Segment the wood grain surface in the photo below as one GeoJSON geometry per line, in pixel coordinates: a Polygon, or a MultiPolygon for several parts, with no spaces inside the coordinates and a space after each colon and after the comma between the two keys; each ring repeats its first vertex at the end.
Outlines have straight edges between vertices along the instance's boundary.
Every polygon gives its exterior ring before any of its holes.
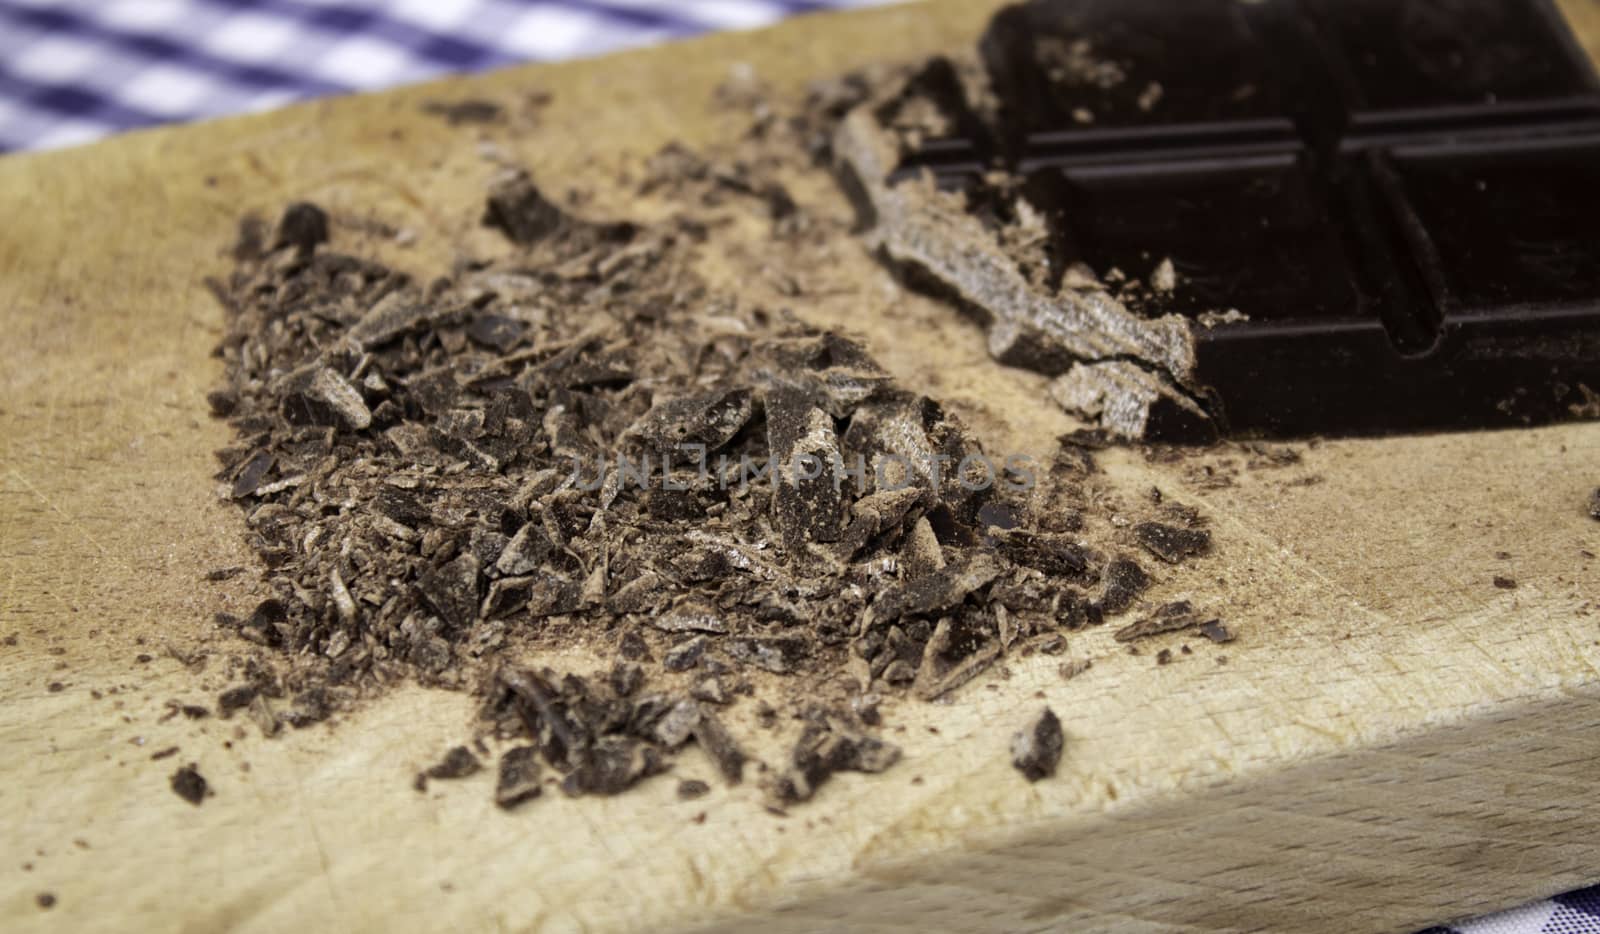
{"type": "MultiPolygon", "coordinates": [[[[619,216],[643,209],[606,181],[673,139],[704,143],[739,127],[711,95],[735,63],[747,63],[780,94],[796,94],[807,80],[882,58],[905,59],[971,41],[996,3],[952,1],[831,16],[619,56],[298,106],[271,114],[134,134],[78,150],[0,158],[0,811],[0,926],[9,931],[900,931],[1398,932],[1551,894],[1600,878],[1600,808],[1593,775],[1600,752],[1600,527],[1582,508],[1600,478],[1600,426],[1298,445],[1299,464],[1251,470],[1236,446],[1170,464],[1114,450],[1101,463],[1130,503],[1153,484],[1209,513],[1218,543],[1214,556],[1163,574],[1152,600],[1187,595],[1217,609],[1241,635],[1221,665],[1210,648],[1163,667],[1123,651],[1104,630],[1071,636],[1071,655],[1096,660],[1089,673],[1063,682],[1052,658],[1021,659],[935,708],[910,703],[887,711],[907,759],[883,776],[842,776],[785,819],[763,813],[754,786],[680,803],[665,779],[613,800],[546,797],[512,815],[491,806],[488,775],[417,794],[408,778],[472,728],[470,698],[408,687],[323,727],[268,740],[232,721],[160,719],[169,700],[208,702],[227,683],[228,642],[206,623],[212,613],[252,605],[256,575],[205,584],[208,569],[252,564],[236,509],[218,498],[212,455],[229,430],[205,414],[222,317],[201,279],[227,270],[226,250],[239,215],[310,197],[334,211],[341,247],[374,251],[421,275],[487,243],[476,208],[498,161],[526,163],[544,182],[593,189],[592,210],[619,216]],[[1057,778],[1029,786],[1010,768],[1005,746],[1042,695],[1063,719],[1069,747],[1057,778]],[[503,130],[463,130],[422,112],[423,101],[472,95],[502,100],[517,117],[503,130]],[[197,761],[217,794],[195,809],[166,788],[174,766],[197,761]],[[413,230],[409,245],[360,230],[413,230]]],[[[852,329],[909,385],[946,400],[991,446],[1046,455],[1071,421],[1045,403],[1042,379],[991,364],[977,326],[899,288],[850,242],[824,273],[849,288],[792,304],[800,317],[852,329]]],[[[849,210],[824,177],[791,180],[809,210],[843,217],[849,210]]],[[[1600,39],[1600,3],[1564,4],[1592,51],[1600,39]]],[[[712,767],[691,751],[678,773],[707,779],[712,767]]]]}

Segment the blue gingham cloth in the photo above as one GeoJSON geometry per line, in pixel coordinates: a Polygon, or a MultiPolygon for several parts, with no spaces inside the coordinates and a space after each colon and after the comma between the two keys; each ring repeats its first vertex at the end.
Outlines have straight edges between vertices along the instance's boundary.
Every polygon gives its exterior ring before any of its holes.
{"type": "Polygon", "coordinates": [[[1540,902],[1470,921],[1432,928],[1421,934],[1595,934],[1600,931],[1600,884],[1540,902]]]}
{"type": "Polygon", "coordinates": [[[129,128],[271,108],[298,99],[343,92],[378,89],[453,72],[476,71],[519,62],[571,58],[715,30],[762,26],[796,13],[870,5],[884,0],[0,0],[0,151],[49,148],[81,143],[129,128]]]}
{"type": "MultiPolygon", "coordinates": [[[[131,128],[264,109],[315,96],[381,88],[453,72],[476,71],[519,62],[585,56],[707,31],[761,26],[798,12],[868,5],[885,0],[0,0],[0,150],[41,149],[80,143],[131,128]]],[[[1493,916],[1430,930],[1427,934],[1600,934],[1600,885],[1493,916]]]]}

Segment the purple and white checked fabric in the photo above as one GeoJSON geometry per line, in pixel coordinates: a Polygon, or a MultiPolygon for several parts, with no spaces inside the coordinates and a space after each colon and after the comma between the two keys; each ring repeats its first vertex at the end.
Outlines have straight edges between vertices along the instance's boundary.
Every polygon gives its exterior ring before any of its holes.
{"type": "MultiPolygon", "coordinates": [[[[131,128],[265,109],[314,96],[382,88],[455,72],[478,71],[519,62],[580,57],[715,30],[757,27],[796,13],[869,5],[888,0],[0,0],[0,150],[44,149],[85,142],[131,128]]],[[[1600,934],[1600,885],[1488,917],[1431,930],[1423,934],[1600,934]]]]}
{"type": "Polygon", "coordinates": [[[1595,934],[1600,931],[1600,884],[1540,902],[1466,922],[1430,929],[1420,934],[1595,934]]]}
{"type": "Polygon", "coordinates": [[[131,128],[272,108],[295,100],[336,93],[377,89],[454,72],[478,71],[519,62],[573,58],[710,31],[763,26],[795,13],[871,5],[886,0],[0,0],[0,150],[41,149],[81,143],[131,128]]]}

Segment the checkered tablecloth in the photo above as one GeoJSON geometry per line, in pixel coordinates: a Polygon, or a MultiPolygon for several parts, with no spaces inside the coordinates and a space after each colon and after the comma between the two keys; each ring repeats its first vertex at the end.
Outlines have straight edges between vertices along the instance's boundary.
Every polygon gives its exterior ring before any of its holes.
{"type": "Polygon", "coordinates": [[[757,27],[796,13],[866,5],[884,0],[0,0],[0,151],[49,148],[79,143],[135,127],[271,108],[298,99],[341,92],[377,89],[453,72],[481,70],[523,61],[572,58],[714,30],[757,27]]]}
{"type": "Polygon", "coordinates": [[[1422,934],[1595,934],[1600,931],[1600,884],[1516,909],[1469,921],[1430,929],[1422,934]]]}
{"type": "MultiPolygon", "coordinates": [[[[795,13],[874,4],[886,0],[0,0],[0,150],[42,149],[81,143],[131,128],[269,108],[307,97],[392,86],[453,72],[482,70],[517,62],[585,56],[707,31],[761,26],[795,13]]],[[[1600,885],[1490,917],[1429,930],[1429,934],[1600,934],[1600,885]]]]}

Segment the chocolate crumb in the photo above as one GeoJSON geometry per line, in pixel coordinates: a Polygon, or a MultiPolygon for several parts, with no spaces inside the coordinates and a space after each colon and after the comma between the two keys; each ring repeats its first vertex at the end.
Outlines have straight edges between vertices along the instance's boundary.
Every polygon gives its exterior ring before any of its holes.
{"type": "Polygon", "coordinates": [[[52,893],[44,892],[36,895],[35,901],[39,908],[44,910],[48,910],[54,907],[57,903],[57,897],[52,893]]]}
{"type": "Polygon", "coordinates": [[[456,746],[450,750],[441,761],[425,770],[423,774],[429,779],[450,780],[465,778],[482,770],[481,761],[466,746],[456,746]]]}
{"type": "Polygon", "coordinates": [[[1058,673],[1062,680],[1070,680],[1092,668],[1092,661],[1088,659],[1078,659],[1061,663],[1058,667],[1058,673]]]}
{"type": "Polygon", "coordinates": [[[1516,589],[1518,585],[1514,579],[1504,576],[1494,576],[1492,582],[1494,587],[1500,589],[1509,590],[1516,589]]]}
{"type": "Polygon", "coordinates": [[[249,707],[260,693],[259,688],[250,685],[246,685],[225,690],[219,695],[217,704],[219,715],[224,719],[231,717],[237,710],[249,707]]]}
{"type": "Polygon", "coordinates": [[[1014,734],[1011,745],[1012,764],[1029,782],[1035,782],[1055,774],[1064,746],[1064,737],[1060,722],[1052,710],[1045,706],[1024,729],[1014,734]]]}
{"type": "Polygon", "coordinates": [[[471,124],[490,124],[502,122],[505,116],[504,108],[495,101],[483,99],[466,99],[457,101],[426,101],[422,106],[423,112],[444,118],[452,127],[471,124]]]}
{"type": "Polygon", "coordinates": [[[193,805],[199,806],[210,793],[208,782],[201,776],[195,763],[190,763],[174,772],[170,779],[171,788],[178,796],[193,805]]]}
{"type": "Polygon", "coordinates": [[[300,202],[288,206],[278,225],[277,246],[293,246],[302,254],[310,254],[316,247],[329,239],[329,227],[327,214],[320,208],[308,202],[300,202]]]}

